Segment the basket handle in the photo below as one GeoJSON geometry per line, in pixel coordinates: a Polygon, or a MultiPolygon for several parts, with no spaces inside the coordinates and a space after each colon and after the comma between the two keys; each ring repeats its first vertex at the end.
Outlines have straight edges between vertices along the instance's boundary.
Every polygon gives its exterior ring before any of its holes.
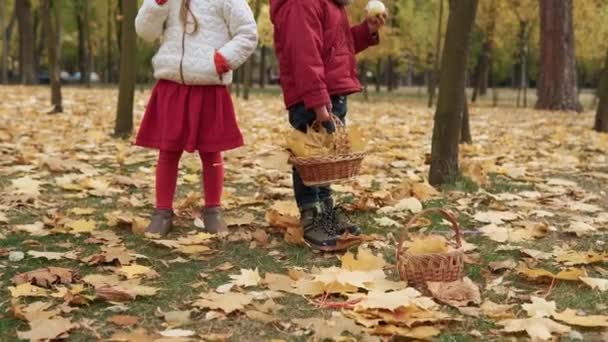
{"type": "MultiPolygon", "coordinates": [[[[330,120],[333,124],[335,129],[335,133],[331,133],[335,136],[336,147],[336,151],[341,154],[345,154],[351,152],[351,146],[350,142],[346,128],[343,122],[334,114],[330,114],[330,120]]],[[[315,120],[310,127],[312,128],[322,126],[322,122],[315,120]]]]}
{"type": "Polygon", "coordinates": [[[400,236],[397,249],[397,260],[399,260],[401,255],[403,252],[403,245],[405,241],[407,234],[407,230],[413,226],[418,219],[430,213],[439,213],[450,222],[455,233],[456,247],[461,249],[462,245],[461,236],[461,232],[457,220],[453,214],[445,209],[439,208],[431,208],[422,211],[413,216],[406,224],[400,236]]]}

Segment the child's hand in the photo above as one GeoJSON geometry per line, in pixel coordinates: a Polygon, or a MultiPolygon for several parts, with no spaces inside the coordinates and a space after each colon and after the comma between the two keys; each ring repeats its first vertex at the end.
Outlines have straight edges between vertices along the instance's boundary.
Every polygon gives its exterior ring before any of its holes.
{"type": "Polygon", "coordinates": [[[231,70],[230,66],[224,57],[225,56],[221,55],[217,50],[214,55],[214,61],[216,69],[217,74],[221,77],[223,74],[228,72],[231,70]]]}
{"type": "Polygon", "coordinates": [[[373,34],[378,32],[385,24],[388,17],[387,13],[383,13],[376,16],[367,18],[366,20],[369,27],[370,32],[373,34]]]}
{"type": "Polygon", "coordinates": [[[326,122],[331,120],[327,105],[323,105],[315,108],[314,109],[316,116],[316,121],[319,122],[326,122]]]}

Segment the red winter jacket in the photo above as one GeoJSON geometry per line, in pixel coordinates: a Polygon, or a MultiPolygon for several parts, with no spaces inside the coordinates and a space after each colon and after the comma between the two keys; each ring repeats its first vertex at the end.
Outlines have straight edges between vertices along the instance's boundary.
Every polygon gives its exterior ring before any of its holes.
{"type": "Polygon", "coordinates": [[[271,20],[274,26],[274,42],[280,70],[280,80],[284,95],[285,103],[287,107],[303,102],[306,108],[310,109],[330,103],[330,95],[344,95],[361,91],[361,85],[358,79],[357,66],[355,54],[373,45],[378,44],[378,35],[370,33],[367,23],[350,27],[345,7],[331,0],[270,0],[271,8],[271,20]]]}

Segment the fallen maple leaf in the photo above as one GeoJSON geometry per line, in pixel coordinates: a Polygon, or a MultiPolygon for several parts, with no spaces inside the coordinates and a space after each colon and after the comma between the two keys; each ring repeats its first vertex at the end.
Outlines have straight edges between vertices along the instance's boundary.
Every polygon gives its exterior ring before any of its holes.
{"type": "Polygon", "coordinates": [[[384,325],[382,326],[378,326],[373,329],[374,334],[406,337],[408,338],[420,340],[428,340],[433,337],[438,336],[442,331],[433,326],[419,326],[411,328],[392,325],[384,325]]]}
{"type": "Polygon", "coordinates": [[[340,338],[345,331],[355,336],[359,336],[363,334],[363,328],[357,325],[352,320],[345,318],[340,312],[333,312],[331,319],[317,318],[297,319],[291,320],[296,324],[306,329],[310,329],[314,331],[314,337],[319,341],[323,341],[327,339],[336,340],[340,338]]]}
{"type": "Polygon", "coordinates": [[[153,279],[159,277],[158,273],[149,267],[136,264],[127,266],[123,266],[117,270],[118,274],[122,275],[128,279],[136,278],[142,275],[149,279],[153,279]]]}
{"type": "Polygon", "coordinates": [[[11,292],[11,296],[15,298],[22,297],[45,297],[49,295],[48,291],[43,288],[35,286],[28,282],[17,285],[17,286],[13,287],[8,287],[9,291],[11,292]]]}
{"type": "Polygon", "coordinates": [[[478,286],[467,277],[463,278],[463,279],[452,282],[427,282],[427,286],[433,297],[443,302],[456,307],[462,307],[466,306],[470,303],[477,304],[481,304],[481,295],[478,286]]]}
{"type": "Polygon", "coordinates": [[[191,315],[191,311],[172,311],[164,313],[164,318],[167,323],[169,327],[174,328],[192,323],[191,315]]]}
{"type": "Polygon", "coordinates": [[[189,337],[194,335],[196,333],[192,330],[176,329],[169,329],[160,332],[160,335],[166,337],[178,338],[183,337],[189,337]]]}
{"type": "Polygon", "coordinates": [[[241,269],[241,275],[232,275],[229,277],[233,280],[232,284],[243,287],[247,287],[258,286],[262,280],[260,276],[257,267],[255,270],[245,269],[241,269]]]}
{"type": "Polygon", "coordinates": [[[568,324],[573,325],[587,327],[608,327],[608,316],[600,315],[595,315],[583,316],[577,315],[576,311],[571,309],[567,309],[560,313],[553,313],[553,318],[568,324]]]}
{"type": "Polygon", "coordinates": [[[342,268],[352,271],[369,271],[373,270],[382,269],[386,266],[386,262],[383,256],[379,253],[375,255],[367,248],[359,247],[356,258],[351,252],[348,252],[341,257],[342,268]]]}
{"type": "Polygon", "coordinates": [[[92,232],[95,228],[96,226],[96,222],[92,220],[85,220],[79,219],[81,220],[76,220],[68,221],[65,225],[65,227],[69,229],[69,232],[75,234],[88,233],[92,232]]]}
{"type": "Polygon", "coordinates": [[[512,212],[500,211],[489,211],[487,212],[478,212],[472,217],[477,221],[484,223],[491,223],[497,225],[499,225],[505,222],[512,221],[516,220],[520,216],[517,214],[512,212]]]}
{"type": "Polygon", "coordinates": [[[17,284],[29,283],[44,287],[50,287],[56,284],[70,284],[80,278],[76,271],[69,269],[57,267],[49,267],[35,270],[28,272],[15,275],[12,279],[12,283],[17,284]]]}
{"type": "Polygon", "coordinates": [[[536,317],[531,318],[502,320],[498,322],[498,324],[504,326],[504,332],[517,332],[526,331],[531,338],[534,339],[546,340],[551,339],[552,333],[563,334],[568,333],[571,329],[567,326],[558,323],[548,318],[536,317]]]}
{"type": "Polygon", "coordinates": [[[575,265],[596,263],[606,261],[608,261],[608,254],[602,254],[592,251],[585,252],[571,251],[567,251],[556,256],[556,261],[563,263],[570,266],[575,265]]]}
{"type": "Polygon", "coordinates": [[[20,339],[26,339],[32,341],[63,339],[68,338],[68,332],[78,327],[78,325],[71,322],[68,318],[57,317],[56,318],[46,319],[42,319],[30,322],[31,331],[22,332],[18,330],[17,334],[20,339]]]}
{"type": "Polygon", "coordinates": [[[580,277],[585,277],[585,271],[577,268],[573,268],[562,270],[556,274],[546,270],[542,269],[534,269],[528,268],[524,263],[520,263],[516,270],[520,274],[524,275],[532,280],[545,281],[551,282],[553,279],[573,281],[578,281],[580,277]]]}
{"type": "Polygon", "coordinates": [[[200,308],[215,309],[219,309],[228,314],[238,310],[241,310],[252,302],[253,296],[248,294],[236,293],[232,292],[223,294],[219,294],[215,292],[210,292],[206,293],[202,293],[199,297],[203,298],[194,302],[193,305],[200,308]]]}
{"type": "Polygon", "coordinates": [[[488,317],[493,318],[498,318],[502,319],[509,318],[513,318],[515,314],[511,311],[515,305],[508,305],[498,304],[493,302],[489,300],[486,300],[480,305],[481,313],[488,317]]]}
{"type": "Polygon", "coordinates": [[[608,291],[608,279],[596,278],[584,277],[580,277],[581,282],[582,281],[593,289],[597,289],[603,292],[604,291],[608,291]]]}
{"type": "Polygon", "coordinates": [[[531,303],[522,304],[522,308],[527,312],[530,317],[549,317],[553,315],[556,311],[556,305],[555,301],[548,302],[543,298],[531,296],[531,303]]]}
{"type": "Polygon", "coordinates": [[[109,322],[110,321],[120,326],[132,326],[138,323],[139,321],[139,317],[135,316],[127,315],[114,315],[109,318],[109,322]]]}

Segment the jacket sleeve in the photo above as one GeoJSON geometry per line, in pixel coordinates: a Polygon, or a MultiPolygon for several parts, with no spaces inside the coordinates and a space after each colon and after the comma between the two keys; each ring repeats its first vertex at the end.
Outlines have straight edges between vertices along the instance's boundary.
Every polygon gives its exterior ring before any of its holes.
{"type": "Polygon", "coordinates": [[[224,0],[223,11],[224,18],[228,25],[229,31],[232,39],[217,51],[225,58],[232,70],[237,68],[247,60],[256,49],[258,41],[258,37],[257,26],[251,10],[246,0],[224,0]]]}
{"type": "Polygon", "coordinates": [[[379,34],[377,33],[372,34],[369,29],[368,23],[364,21],[364,22],[351,28],[351,32],[354,40],[355,54],[363,51],[369,47],[379,44],[379,34]]]}
{"type": "Polygon", "coordinates": [[[296,90],[301,97],[307,110],[331,103],[325,79],[325,66],[323,58],[323,28],[321,20],[323,14],[316,1],[292,1],[292,5],[282,19],[283,26],[274,29],[283,30],[284,43],[284,50],[294,77],[296,90]]]}
{"type": "Polygon", "coordinates": [[[153,42],[161,36],[163,32],[163,26],[169,14],[169,5],[166,1],[144,0],[143,4],[142,4],[135,19],[135,28],[138,35],[146,41],[153,42]]]}

